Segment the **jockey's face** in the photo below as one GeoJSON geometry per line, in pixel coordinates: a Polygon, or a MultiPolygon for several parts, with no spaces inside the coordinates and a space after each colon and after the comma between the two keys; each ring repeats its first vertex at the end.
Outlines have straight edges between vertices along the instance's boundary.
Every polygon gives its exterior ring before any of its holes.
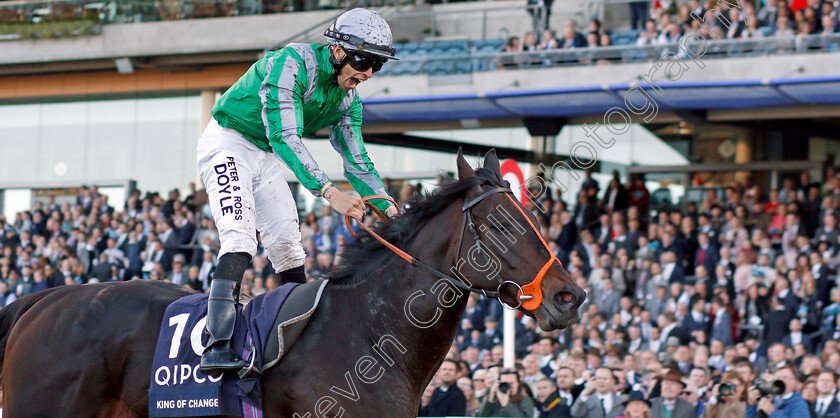
{"type": "MultiPolygon", "coordinates": [[[[370,68],[363,72],[355,70],[351,65],[345,64],[342,68],[340,73],[337,76],[337,83],[343,90],[348,91],[356,88],[360,84],[373,76],[373,69],[370,68]]],[[[344,59],[345,51],[342,48],[333,46],[332,49],[333,56],[338,60],[344,59]]]]}

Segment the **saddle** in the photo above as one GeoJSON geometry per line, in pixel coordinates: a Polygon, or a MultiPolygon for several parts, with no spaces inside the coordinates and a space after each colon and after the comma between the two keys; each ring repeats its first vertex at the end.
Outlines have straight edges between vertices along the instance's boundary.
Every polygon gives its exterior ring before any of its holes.
{"type": "Polygon", "coordinates": [[[316,309],[328,280],[323,279],[306,283],[296,286],[289,295],[279,311],[264,346],[262,372],[277,364],[280,360],[290,349],[303,332],[316,309]]]}

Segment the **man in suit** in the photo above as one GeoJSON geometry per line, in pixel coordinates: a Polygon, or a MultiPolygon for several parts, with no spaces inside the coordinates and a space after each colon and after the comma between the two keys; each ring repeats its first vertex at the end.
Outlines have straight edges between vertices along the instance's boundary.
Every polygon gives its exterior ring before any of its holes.
{"type": "Polygon", "coordinates": [[[428,404],[420,409],[418,416],[440,417],[445,416],[460,416],[466,413],[466,399],[464,393],[457,387],[456,382],[457,365],[455,361],[446,358],[441,365],[438,371],[438,378],[440,379],[441,385],[435,389],[428,404]]]}
{"type": "Polygon", "coordinates": [[[663,378],[661,384],[661,396],[651,399],[651,418],[695,418],[696,415],[694,406],[685,400],[678,398],[685,385],[681,380],[682,376],[676,369],[668,369],[663,378]]]}
{"type": "Polygon", "coordinates": [[[186,217],[180,213],[176,213],[173,219],[173,223],[175,228],[177,240],[179,245],[188,245],[192,240],[196,231],[196,227],[193,221],[193,215],[189,213],[186,217]]]}
{"type": "Polygon", "coordinates": [[[623,185],[617,179],[613,178],[604,194],[604,198],[603,201],[605,209],[611,212],[620,212],[626,209],[629,205],[629,195],[623,185]]]}
{"type": "Polygon", "coordinates": [[[623,415],[623,403],[625,398],[621,396],[616,396],[614,392],[616,381],[615,376],[610,368],[600,367],[595,370],[594,377],[586,384],[584,389],[572,406],[570,414],[574,417],[601,418],[614,418],[623,415]]]}
{"type": "Polygon", "coordinates": [[[787,365],[787,361],[785,355],[786,347],[780,342],[770,344],[766,349],[766,356],[757,358],[756,366],[759,370],[760,374],[762,374],[766,371],[771,373],[777,369],[787,365]]]}
{"type": "Polygon", "coordinates": [[[692,310],[683,318],[682,323],[683,326],[690,335],[693,335],[695,331],[702,331],[708,334],[710,327],[709,317],[705,311],[705,301],[702,297],[696,296],[695,297],[692,303],[692,310]]]}
{"type": "Polygon", "coordinates": [[[185,266],[185,257],[181,254],[177,254],[174,258],[172,265],[172,270],[166,275],[166,279],[171,282],[178,285],[184,285],[188,284],[188,277],[187,273],[184,268],[185,266]]]}
{"type": "Polygon", "coordinates": [[[579,193],[579,201],[574,213],[574,222],[578,231],[588,230],[593,231],[598,227],[598,219],[600,211],[596,204],[592,200],[585,190],[579,193]]]}
{"type": "Polygon", "coordinates": [[[655,293],[656,284],[654,280],[653,267],[654,263],[651,257],[646,257],[641,260],[641,266],[637,266],[635,270],[635,276],[631,281],[635,284],[631,294],[638,302],[644,302],[648,295],[655,293]]]}
{"type": "Polygon", "coordinates": [[[609,214],[602,213],[599,218],[599,226],[593,231],[595,240],[600,247],[603,252],[606,252],[611,241],[613,236],[612,232],[612,227],[609,214]]]}
{"type": "Polygon", "coordinates": [[[484,331],[484,321],[486,314],[483,308],[479,304],[479,299],[477,294],[471,293],[467,303],[467,307],[463,316],[463,319],[469,321],[471,330],[475,330],[484,331]]]}
{"type": "MultiPolygon", "coordinates": [[[[666,228],[660,238],[660,246],[657,253],[660,258],[660,262],[664,265],[667,261],[661,257],[668,252],[673,252],[675,256],[672,262],[683,260],[685,256],[684,243],[681,237],[676,232],[672,225],[666,223],[666,228]]],[[[666,276],[670,278],[670,273],[666,276]]],[[[682,262],[676,264],[682,265],[682,262]]]]}
{"type": "MultiPolygon", "coordinates": [[[[561,366],[555,372],[555,381],[557,385],[557,390],[558,396],[566,407],[568,411],[567,417],[571,415],[571,407],[580,395],[583,389],[583,385],[575,385],[575,372],[571,367],[561,366]]],[[[585,363],[585,359],[580,361],[585,363]]]]}
{"type": "Polygon", "coordinates": [[[660,328],[660,341],[664,343],[668,340],[669,337],[676,337],[679,341],[679,345],[689,345],[691,341],[691,337],[685,329],[679,325],[673,313],[669,312],[666,312],[659,315],[657,322],[660,328]]]}
{"type": "Polygon", "coordinates": [[[662,253],[661,258],[663,277],[667,279],[668,283],[678,283],[685,284],[685,275],[683,267],[677,258],[677,253],[669,250],[662,253]]]}
{"type": "Polygon", "coordinates": [[[694,255],[694,263],[695,267],[701,265],[705,267],[707,272],[714,274],[716,266],[720,260],[719,251],[717,247],[711,244],[711,241],[708,233],[700,232],[698,235],[698,247],[694,255]]]}
{"type": "Polygon", "coordinates": [[[831,288],[834,286],[834,281],[829,276],[830,273],[828,267],[823,262],[823,256],[819,251],[815,251],[810,254],[811,271],[817,283],[817,294],[824,307],[831,304],[830,295],[831,288]]]}
{"type": "Polygon", "coordinates": [[[485,329],[482,333],[479,339],[479,348],[482,350],[490,350],[495,346],[502,343],[503,336],[501,331],[497,329],[498,322],[496,318],[492,316],[487,316],[484,321],[484,325],[485,329]]]}
{"type": "Polygon", "coordinates": [[[101,282],[106,282],[110,279],[111,273],[111,269],[112,263],[108,262],[108,256],[104,253],[99,256],[98,263],[92,268],[90,276],[94,277],[101,282]]]}
{"type": "Polygon", "coordinates": [[[537,382],[537,389],[536,393],[537,399],[537,408],[539,411],[539,417],[567,417],[571,415],[570,408],[559,395],[555,382],[548,378],[544,377],[537,382]]]}
{"type": "Polygon", "coordinates": [[[577,252],[585,264],[583,267],[583,273],[588,276],[592,270],[593,266],[597,264],[598,256],[601,253],[594,247],[598,246],[591,231],[587,230],[580,231],[580,242],[574,246],[573,250],[577,252]]]}
{"type": "Polygon", "coordinates": [[[783,337],[782,342],[786,347],[794,347],[799,344],[802,344],[808,353],[814,353],[814,348],[811,339],[808,335],[802,332],[803,327],[799,319],[793,318],[789,324],[790,333],[783,337]]]}
{"type": "Polygon", "coordinates": [[[776,292],[776,297],[782,301],[783,301],[785,311],[790,318],[796,317],[800,302],[797,296],[796,296],[791,288],[791,283],[786,279],[776,281],[774,288],[776,292]]]}
{"type": "Polygon", "coordinates": [[[711,218],[709,214],[705,212],[698,214],[697,221],[697,229],[698,233],[705,233],[709,239],[710,245],[719,246],[719,232],[717,228],[711,223],[711,218]]]}
{"type": "MultiPolygon", "coordinates": [[[[790,213],[786,215],[785,222],[784,231],[782,234],[782,251],[785,257],[786,263],[789,265],[794,265],[799,253],[796,241],[800,235],[805,234],[807,228],[796,213],[790,213]]],[[[804,239],[807,243],[807,238],[804,239]]]]}
{"type": "Polygon", "coordinates": [[[720,296],[715,296],[712,300],[711,305],[711,309],[714,314],[714,320],[710,337],[711,342],[717,340],[723,342],[724,346],[729,346],[734,344],[732,333],[732,323],[731,318],[720,296]]]}
{"type": "Polygon", "coordinates": [[[780,343],[786,334],[791,317],[786,310],[784,305],[784,301],[778,298],[774,298],[771,307],[771,311],[764,320],[764,329],[762,335],[762,339],[758,354],[761,356],[766,355],[768,347],[774,343],[780,343]]]}
{"type": "Polygon", "coordinates": [[[556,240],[556,242],[561,251],[561,262],[564,257],[568,262],[568,257],[575,245],[577,237],[577,228],[572,216],[569,212],[565,211],[560,214],[561,220],[562,228],[560,233],[556,240]]]}
{"type": "Polygon", "coordinates": [[[143,263],[141,255],[144,244],[139,241],[137,231],[129,231],[124,247],[124,253],[128,261],[128,264],[126,270],[126,279],[130,279],[135,276],[142,277],[142,269],[143,263]]]}
{"type": "MultiPolygon", "coordinates": [[[[705,266],[701,265],[695,266],[695,278],[694,282],[695,290],[697,290],[697,285],[700,284],[704,285],[707,290],[711,288],[713,289],[714,285],[719,282],[711,277],[705,266]]],[[[703,299],[708,303],[713,293],[707,292],[703,299]]]]}
{"type": "Polygon", "coordinates": [[[642,350],[649,350],[649,343],[642,338],[641,331],[641,327],[637,324],[631,324],[628,328],[628,339],[629,337],[628,352],[631,353],[635,353],[642,350]]]}
{"type": "Polygon", "coordinates": [[[819,373],[816,384],[818,393],[816,401],[811,405],[816,414],[817,418],[832,418],[840,415],[840,404],[836,397],[836,385],[837,375],[832,371],[825,370],[819,373]]]}
{"type": "Polygon", "coordinates": [[[550,377],[554,375],[555,369],[559,366],[554,363],[555,357],[555,351],[557,347],[557,339],[548,335],[544,335],[539,338],[537,346],[533,353],[538,354],[540,369],[543,374],[550,377]]]}
{"type": "Polygon", "coordinates": [[[178,236],[173,227],[173,220],[166,218],[157,223],[156,228],[160,242],[163,243],[164,255],[160,261],[166,273],[172,270],[172,262],[180,246],[179,240],[178,236]]]}
{"type": "Polygon", "coordinates": [[[578,48],[587,46],[587,42],[581,33],[577,32],[576,24],[573,20],[569,19],[566,23],[564,30],[564,36],[560,43],[561,48],[565,49],[574,48],[578,48]]]}
{"type": "Polygon", "coordinates": [[[815,248],[819,242],[824,241],[829,243],[832,245],[836,245],[840,236],[840,229],[838,226],[837,216],[832,212],[826,212],[823,218],[823,225],[815,233],[812,244],[815,248]]]}
{"type": "Polygon", "coordinates": [[[657,318],[665,311],[667,303],[667,294],[668,288],[664,285],[659,285],[653,294],[649,293],[645,305],[645,309],[650,312],[652,318],[657,318]]]}
{"type": "MultiPolygon", "coordinates": [[[[617,313],[619,311],[621,294],[616,290],[613,281],[613,279],[605,274],[598,286],[593,293],[593,301],[597,304],[601,311],[605,313],[607,318],[611,318],[613,314],[617,313]]],[[[609,270],[605,269],[605,273],[609,270]]]]}
{"type": "Polygon", "coordinates": [[[215,253],[210,251],[204,251],[202,254],[202,261],[199,267],[199,274],[198,281],[202,284],[202,290],[209,289],[212,278],[215,272],[216,267],[215,258],[215,253]]]}
{"type": "Polygon", "coordinates": [[[610,245],[609,244],[611,252],[617,254],[620,249],[625,249],[625,250],[631,259],[634,255],[634,244],[627,233],[625,226],[622,224],[614,224],[613,227],[614,237],[610,245]]]}

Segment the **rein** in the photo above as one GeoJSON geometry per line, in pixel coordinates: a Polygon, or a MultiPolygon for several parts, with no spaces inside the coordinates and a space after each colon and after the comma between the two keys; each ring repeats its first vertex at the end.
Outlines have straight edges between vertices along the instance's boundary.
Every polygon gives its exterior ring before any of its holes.
{"type": "MultiPolygon", "coordinates": [[[[497,299],[505,307],[511,309],[517,309],[521,307],[527,310],[535,310],[541,305],[543,297],[540,285],[545,275],[555,261],[562,266],[561,262],[553,253],[539,231],[519,204],[511,197],[512,191],[508,188],[499,187],[485,192],[472,200],[465,202],[462,208],[463,217],[456,258],[459,261],[465,231],[468,229],[477,243],[481,242],[471,215],[470,209],[480,203],[489,196],[502,192],[514,205],[527,221],[551,256],[530,283],[521,286],[515,282],[498,277],[499,284],[495,292],[470,286],[458,279],[439,271],[409,254],[387,241],[363,223],[359,223],[360,227],[390,250],[412,265],[420,268],[435,276],[446,280],[456,287],[466,291],[484,295],[485,297],[497,299]],[[519,306],[509,306],[499,298],[501,289],[506,283],[518,288],[517,296],[519,301],[519,306]]],[[[399,206],[392,198],[384,196],[368,196],[363,198],[364,203],[381,219],[387,222],[389,218],[369,201],[379,199],[390,201],[399,210],[399,206]]],[[[345,215],[345,222],[352,235],[357,238],[351,224],[351,218],[345,215]]],[[[482,252],[482,244],[477,247],[482,252]]]]}

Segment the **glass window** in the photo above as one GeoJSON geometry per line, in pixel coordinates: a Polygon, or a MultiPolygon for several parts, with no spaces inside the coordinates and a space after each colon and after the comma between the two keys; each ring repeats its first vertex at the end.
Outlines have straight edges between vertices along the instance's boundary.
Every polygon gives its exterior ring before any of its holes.
{"type": "Polygon", "coordinates": [[[183,188],[196,179],[196,146],[199,134],[200,97],[196,96],[184,97],[0,106],[0,146],[4,151],[0,156],[0,183],[30,184],[43,186],[92,182],[121,183],[129,179],[138,180],[138,186],[145,190],[164,191],[175,187],[183,188]]]}

